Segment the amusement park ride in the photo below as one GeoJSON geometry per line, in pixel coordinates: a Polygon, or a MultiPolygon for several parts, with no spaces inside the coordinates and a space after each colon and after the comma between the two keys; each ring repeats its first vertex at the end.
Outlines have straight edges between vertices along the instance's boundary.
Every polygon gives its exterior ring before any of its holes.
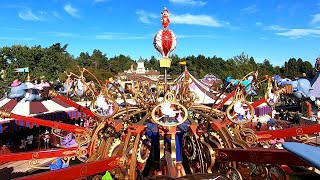
{"type": "MultiPolygon", "coordinates": [[[[259,78],[257,72],[249,73],[243,80],[250,76],[254,77],[250,83],[251,88],[261,88],[261,82],[268,82],[265,97],[253,103],[246,101],[247,92],[245,86],[239,83],[231,93],[219,92],[216,96],[216,102],[211,106],[195,103],[197,95],[189,89],[190,80],[187,75],[182,82],[162,82],[157,83],[157,88],[152,90],[150,82],[138,82],[139,88],[134,94],[135,105],[127,103],[126,97],[115,82],[104,84],[97,80],[98,87],[94,89],[84,82],[84,73],[93,74],[83,67],[78,77],[71,73],[69,78],[76,77],[79,84],[87,89],[86,93],[76,93],[79,89],[68,89],[67,95],[62,95],[51,89],[41,94],[50,98],[57,98],[76,108],[93,122],[92,126],[84,127],[30,117],[19,116],[1,109],[1,118],[25,119],[23,120],[52,128],[54,134],[58,129],[73,133],[78,146],[74,147],[32,152],[16,153],[0,156],[0,163],[22,160],[30,160],[30,167],[38,168],[38,160],[44,158],[58,158],[52,163],[61,165],[53,171],[43,172],[20,178],[33,180],[42,179],[102,179],[109,174],[114,179],[183,179],[288,179],[287,167],[319,167],[314,160],[309,161],[309,157],[299,155],[299,149],[297,153],[291,150],[295,143],[282,145],[289,150],[272,148],[269,141],[281,138],[294,137],[301,143],[307,142],[309,134],[320,132],[320,125],[302,126],[278,130],[256,132],[245,125],[255,119],[254,108],[265,102],[273,108],[278,101],[281,94],[292,93],[287,86],[277,86],[275,79],[265,76],[259,78]],[[70,94],[76,94],[83,97],[91,98],[90,108],[83,107],[70,99],[70,94]],[[70,161],[74,161],[76,158],[82,162],[78,164],[69,166],[70,161]],[[117,103],[116,98],[124,100],[124,107],[117,103]],[[223,106],[228,100],[232,102],[224,111],[223,106]]],[[[168,27],[170,22],[169,17],[169,12],[166,8],[162,14],[162,29],[154,36],[154,46],[162,55],[160,61],[161,67],[170,68],[171,61],[169,57],[170,52],[176,48],[176,36],[168,27]]],[[[300,144],[304,148],[308,149],[310,145],[300,144]]],[[[320,159],[319,155],[313,157],[320,159]]]]}

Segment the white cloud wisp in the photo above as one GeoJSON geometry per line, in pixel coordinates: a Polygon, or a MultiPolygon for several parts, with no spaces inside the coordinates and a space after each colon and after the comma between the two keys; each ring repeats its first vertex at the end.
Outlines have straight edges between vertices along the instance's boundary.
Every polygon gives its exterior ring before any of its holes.
{"type": "Polygon", "coordinates": [[[210,16],[206,15],[198,15],[186,14],[178,15],[172,14],[170,17],[171,23],[176,24],[180,24],[197,25],[215,27],[222,27],[223,25],[214,18],[210,16]]]}
{"type": "Polygon", "coordinates": [[[40,21],[45,19],[39,15],[34,14],[32,10],[30,9],[26,9],[18,13],[19,18],[20,18],[27,21],[40,21]]]}
{"type": "Polygon", "coordinates": [[[64,7],[64,9],[67,13],[73,17],[79,18],[80,17],[78,13],[78,9],[74,8],[71,4],[66,4],[64,7]]]}
{"type": "Polygon", "coordinates": [[[320,37],[320,29],[293,29],[283,32],[276,33],[277,35],[284,36],[294,39],[298,39],[299,38],[311,36],[314,37],[320,37]]]}
{"type": "Polygon", "coordinates": [[[160,17],[154,14],[150,13],[149,13],[143,10],[139,10],[137,11],[136,12],[137,16],[138,14],[138,19],[143,23],[148,24],[152,24],[153,19],[160,17]]]}
{"type": "Polygon", "coordinates": [[[206,5],[207,2],[199,0],[169,0],[171,3],[183,5],[187,5],[198,6],[202,6],[206,5]]]}

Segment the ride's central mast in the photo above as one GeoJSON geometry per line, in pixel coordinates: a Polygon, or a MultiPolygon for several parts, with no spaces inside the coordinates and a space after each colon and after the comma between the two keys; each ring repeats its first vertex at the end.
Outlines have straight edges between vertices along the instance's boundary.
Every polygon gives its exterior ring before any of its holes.
{"type": "Polygon", "coordinates": [[[169,56],[171,51],[172,52],[176,47],[177,43],[177,39],[175,34],[170,30],[168,28],[170,21],[169,17],[170,15],[169,11],[168,11],[165,7],[163,12],[161,12],[162,18],[161,20],[162,22],[163,29],[162,29],[155,34],[154,41],[154,46],[157,51],[161,54],[160,63],[160,67],[165,68],[165,77],[164,75],[165,89],[164,88],[165,92],[167,88],[167,68],[170,68],[171,64],[171,59],[169,56]]]}

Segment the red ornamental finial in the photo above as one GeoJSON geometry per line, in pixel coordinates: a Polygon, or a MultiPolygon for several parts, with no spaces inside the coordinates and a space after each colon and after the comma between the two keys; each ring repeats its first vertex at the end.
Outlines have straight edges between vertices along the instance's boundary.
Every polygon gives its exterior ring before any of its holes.
{"type": "Polygon", "coordinates": [[[162,26],[165,28],[167,28],[170,22],[169,15],[170,17],[170,14],[166,7],[165,7],[163,12],[161,12],[162,17],[161,22],[162,20],[162,26]]]}

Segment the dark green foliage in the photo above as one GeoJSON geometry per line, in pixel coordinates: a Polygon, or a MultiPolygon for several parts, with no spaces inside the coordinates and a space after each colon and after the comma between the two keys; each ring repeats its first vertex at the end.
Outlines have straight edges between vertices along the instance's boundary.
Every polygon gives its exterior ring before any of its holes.
{"type": "MultiPolygon", "coordinates": [[[[96,49],[91,54],[87,52],[82,52],[76,58],[69,54],[67,50],[68,44],[63,45],[56,43],[49,47],[35,46],[31,47],[20,45],[14,45],[10,47],[4,47],[0,48],[0,70],[6,69],[6,82],[1,82],[0,86],[5,86],[18,77],[22,80],[26,79],[26,74],[22,73],[19,74],[15,72],[14,68],[29,67],[31,78],[37,79],[44,76],[46,80],[55,80],[59,78],[63,81],[66,77],[63,71],[79,72],[77,66],[87,68],[100,79],[103,81],[115,75],[119,72],[130,69],[131,65],[136,66],[135,61],[128,56],[121,55],[108,58],[106,54],[96,49]]],[[[284,77],[299,77],[304,73],[308,74],[312,69],[311,62],[300,59],[291,58],[286,63],[283,59],[284,65],[280,67],[278,66],[274,67],[267,59],[260,63],[255,62],[254,58],[243,53],[226,60],[216,56],[210,57],[205,57],[204,55],[181,57],[177,55],[172,55],[172,64],[168,71],[172,78],[182,73],[185,67],[178,64],[181,61],[186,61],[188,69],[196,78],[201,78],[207,74],[213,74],[223,80],[229,75],[235,78],[241,78],[250,72],[258,69],[260,75],[272,75],[279,74],[284,77]]],[[[158,59],[153,56],[149,59],[143,59],[145,63],[145,67],[149,69],[157,70],[163,73],[164,69],[160,68],[158,59]]],[[[93,80],[88,75],[87,80],[93,80]]]]}

